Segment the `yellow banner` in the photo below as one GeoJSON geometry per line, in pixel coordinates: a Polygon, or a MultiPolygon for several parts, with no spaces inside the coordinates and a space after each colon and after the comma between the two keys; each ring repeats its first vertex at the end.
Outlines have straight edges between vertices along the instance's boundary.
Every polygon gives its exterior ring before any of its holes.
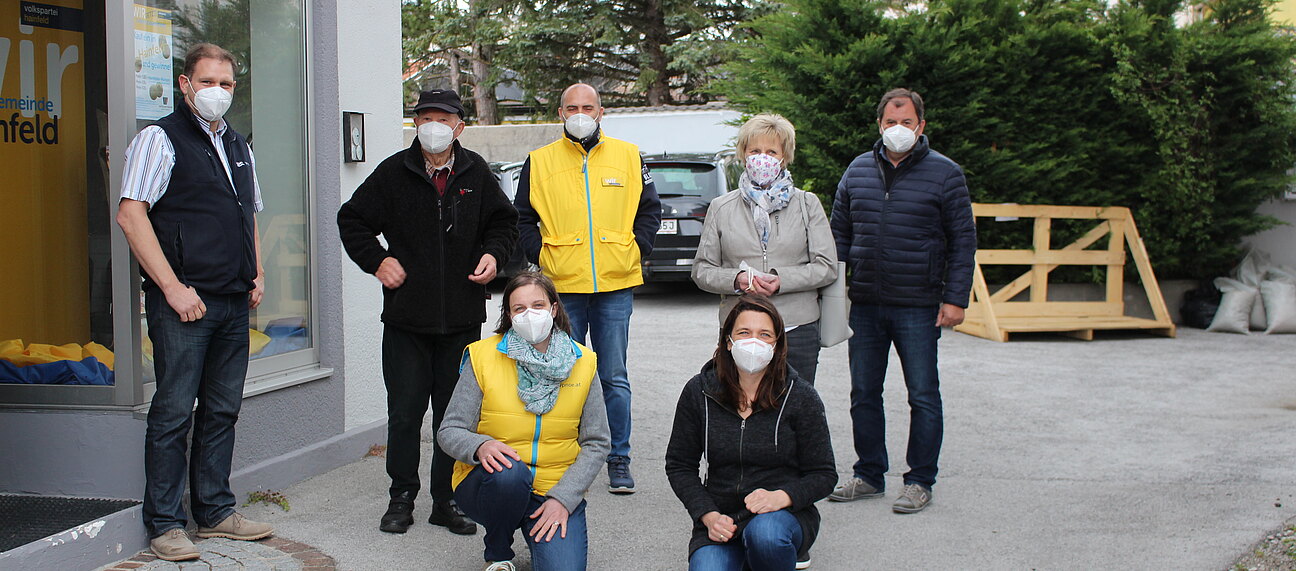
{"type": "Polygon", "coordinates": [[[0,238],[0,339],[21,338],[33,342],[54,344],[83,343],[89,340],[89,267],[87,237],[86,110],[84,76],[84,25],[81,0],[48,0],[44,2],[0,1],[0,165],[3,212],[0,238]]]}

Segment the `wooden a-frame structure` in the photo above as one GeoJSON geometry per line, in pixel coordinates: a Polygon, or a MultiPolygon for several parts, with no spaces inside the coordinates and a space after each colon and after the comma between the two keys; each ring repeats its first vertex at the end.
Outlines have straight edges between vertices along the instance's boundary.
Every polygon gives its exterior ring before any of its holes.
{"type": "Polygon", "coordinates": [[[1095,330],[1144,330],[1174,338],[1175,331],[1145,248],[1129,209],[1124,207],[1057,206],[973,203],[975,217],[1034,218],[1032,249],[1014,250],[977,250],[970,304],[964,322],[954,330],[1002,342],[1014,332],[1053,332],[1091,341],[1095,330]],[[1106,266],[1105,301],[1048,301],[1048,278],[1051,271],[1063,265],[1106,266]],[[1154,315],[1153,320],[1124,315],[1124,270],[1127,246],[1136,266],[1144,290],[1154,315]],[[1051,248],[1052,219],[1091,219],[1101,221],[1076,241],[1059,249],[1051,248]],[[1012,265],[1029,266],[1029,270],[993,293],[989,291],[982,269],[982,265],[1012,265]],[[1111,237],[1106,249],[1089,249],[1105,237],[1111,237]],[[1009,301],[1028,289],[1027,301],[1009,301]]]}

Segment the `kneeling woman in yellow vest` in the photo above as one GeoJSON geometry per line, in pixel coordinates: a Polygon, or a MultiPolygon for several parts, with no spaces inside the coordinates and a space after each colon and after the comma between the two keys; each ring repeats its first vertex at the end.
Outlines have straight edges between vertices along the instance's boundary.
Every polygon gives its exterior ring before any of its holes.
{"type": "Polygon", "coordinates": [[[538,273],[523,273],[512,278],[505,287],[500,321],[495,335],[467,346],[461,368],[461,376],[435,440],[456,462],[452,482],[456,501],[466,514],[485,528],[485,570],[514,571],[512,541],[516,530],[522,528],[534,571],[586,569],[587,541],[584,494],[602,467],[610,447],[610,434],[593,352],[570,338],[570,322],[551,280],[538,273]]]}

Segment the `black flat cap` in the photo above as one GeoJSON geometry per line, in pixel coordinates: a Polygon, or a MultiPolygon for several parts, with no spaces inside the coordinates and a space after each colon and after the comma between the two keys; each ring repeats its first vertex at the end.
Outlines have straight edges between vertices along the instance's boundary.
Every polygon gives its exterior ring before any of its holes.
{"type": "Polygon", "coordinates": [[[437,90],[423,91],[420,94],[419,99],[412,111],[416,114],[427,109],[434,109],[451,113],[456,113],[462,119],[464,116],[464,109],[460,97],[457,92],[451,90],[435,89],[437,90]]]}

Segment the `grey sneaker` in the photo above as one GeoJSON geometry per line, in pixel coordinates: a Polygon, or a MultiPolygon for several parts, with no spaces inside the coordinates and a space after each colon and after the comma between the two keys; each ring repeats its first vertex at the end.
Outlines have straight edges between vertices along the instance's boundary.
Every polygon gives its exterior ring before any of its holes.
{"type": "Polygon", "coordinates": [[[515,565],[510,561],[501,561],[495,562],[487,561],[482,571],[516,571],[515,565]]]}
{"type": "Polygon", "coordinates": [[[907,514],[920,512],[927,507],[932,499],[932,494],[931,490],[919,484],[907,484],[893,505],[893,512],[907,514]]]}
{"type": "Polygon", "coordinates": [[[154,555],[163,560],[170,561],[180,561],[198,559],[200,555],[198,550],[183,528],[174,528],[150,540],[150,549],[154,555]]]}
{"type": "Polygon", "coordinates": [[[861,499],[880,497],[884,495],[884,492],[866,483],[862,479],[853,476],[849,479],[840,485],[829,495],[828,499],[832,501],[843,502],[853,501],[861,499]]]}
{"type": "Polygon", "coordinates": [[[243,540],[247,541],[258,540],[272,535],[274,530],[269,524],[249,520],[237,512],[235,512],[213,527],[199,527],[195,535],[201,538],[221,537],[236,540],[243,540]]]}

